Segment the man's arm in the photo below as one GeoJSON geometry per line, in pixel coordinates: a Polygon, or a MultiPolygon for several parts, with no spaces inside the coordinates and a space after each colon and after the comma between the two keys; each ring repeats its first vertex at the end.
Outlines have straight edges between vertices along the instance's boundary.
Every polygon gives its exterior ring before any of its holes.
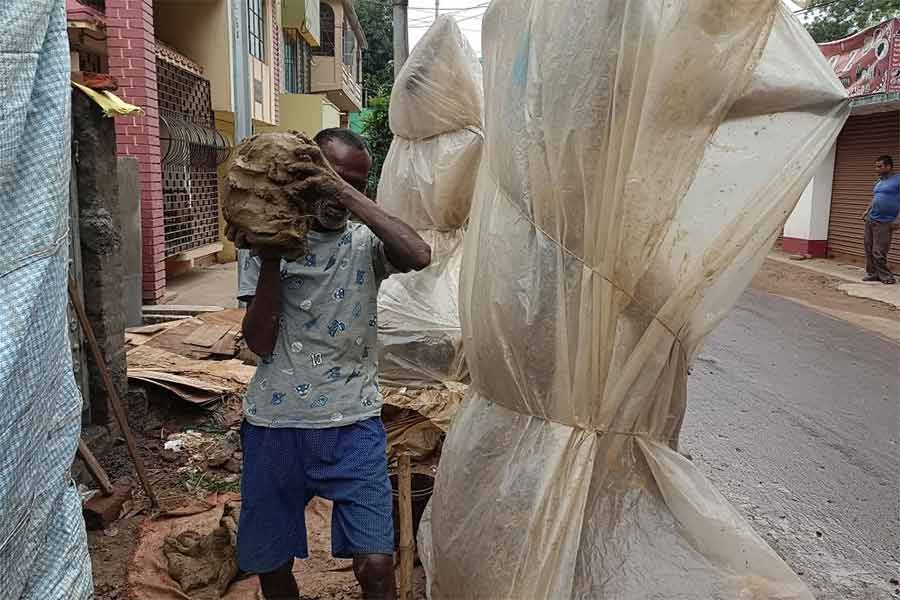
{"type": "Polygon", "coordinates": [[[345,182],[338,200],[368,227],[382,241],[386,257],[395,268],[402,272],[407,272],[411,270],[419,271],[429,266],[431,262],[431,248],[418,234],[413,228],[400,219],[389,214],[367,197],[345,182]]]}
{"type": "Polygon", "coordinates": [[[242,329],[244,337],[250,350],[260,357],[266,357],[272,354],[278,336],[281,307],[281,284],[280,259],[276,257],[263,257],[255,295],[250,301],[242,325],[242,329]]]}

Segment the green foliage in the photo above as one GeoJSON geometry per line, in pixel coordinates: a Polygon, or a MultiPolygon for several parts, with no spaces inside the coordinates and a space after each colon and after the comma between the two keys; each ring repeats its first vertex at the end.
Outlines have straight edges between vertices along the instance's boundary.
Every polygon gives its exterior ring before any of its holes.
{"type": "Polygon", "coordinates": [[[371,96],[383,87],[391,84],[393,77],[393,49],[392,0],[357,0],[355,7],[361,26],[367,37],[368,47],[363,56],[363,81],[371,96]]]}
{"type": "Polygon", "coordinates": [[[362,134],[368,142],[373,159],[373,164],[370,172],[368,192],[371,198],[375,198],[383,165],[393,137],[389,124],[389,107],[391,88],[386,86],[379,89],[378,95],[370,98],[369,103],[370,112],[363,121],[362,134]]]}
{"type": "Polygon", "coordinates": [[[889,18],[896,16],[900,13],[900,0],[841,0],[830,2],[826,4],[827,0],[811,0],[808,6],[813,7],[819,4],[823,5],[803,13],[807,18],[806,28],[815,40],[820,43],[837,40],[846,37],[889,18]]]}
{"type": "Polygon", "coordinates": [[[393,79],[393,49],[392,0],[356,0],[355,8],[368,42],[368,47],[363,57],[363,81],[369,97],[368,106],[371,112],[363,119],[362,134],[368,142],[373,159],[373,165],[370,173],[368,193],[371,197],[375,198],[383,164],[393,138],[389,125],[388,110],[393,79]]]}

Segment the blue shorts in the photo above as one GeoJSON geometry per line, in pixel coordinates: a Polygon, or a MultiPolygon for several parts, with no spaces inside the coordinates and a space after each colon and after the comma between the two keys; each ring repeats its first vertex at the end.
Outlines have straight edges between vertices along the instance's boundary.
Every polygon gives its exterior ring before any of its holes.
{"type": "Polygon", "coordinates": [[[361,554],[391,554],[394,550],[392,492],[387,470],[386,433],[380,418],[375,417],[348,426],[322,429],[268,428],[244,423],[242,427],[243,462],[242,481],[242,503],[238,533],[237,556],[240,569],[250,573],[267,573],[276,570],[294,557],[308,558],[305,505],[315,496],[333,501],[331,537],[333,557],[348,558],[361,554]]]}

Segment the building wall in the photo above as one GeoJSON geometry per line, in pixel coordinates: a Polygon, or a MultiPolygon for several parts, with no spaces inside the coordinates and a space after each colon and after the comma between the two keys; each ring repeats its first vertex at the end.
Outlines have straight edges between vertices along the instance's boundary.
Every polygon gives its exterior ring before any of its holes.
{"type": "MultiPolygon", "coordinates": [[[[327,4],[333,9],[335,26],[334,37],[335,43],[333,55],[327,56],[314,55],[311,59],[311,92],[316,93],[325,92],[331,101],[345,113],[360,111],[362,104],[362,85],[357,81],[360,47],[360,41],[349,27],[345,28],[346,13],[342,2],[335,0],[328,0],[327,4]],[[352,36],[354,40],[355,54],[351,65],[343,64],[343,44],[346,36],[352,36]]],[[[328,32],[321,31],[323,38],[328,32]]]]}
{"type": "Polygon", "coordinates": [[[311,94],[283,94],[281,100],[281,120],[278,129],[300,131],[312,137],[325,128],[338,126],[340,114],[337,108],[333,105],[323,96],[311,94]]]}
{"type": "Polygon", "coordinates": [[[120,87],[117,94],[125,100],[142,108],[144,116],[115,119],[117,152],[119,156],[132,156],[137,159],[140,179],[142,233],[143,291],[145,302],[156,303],[163,299],[166,283],[164,217],[159,136],[159,122],[156,74],[156,47],[152,0],[106,0],[109,72],[117,79],[120,87]]]}
{"type": "Polygon", "coordinates": [[[334,40],[335,56],[312,56],[311,60],[312,82],[312,91],[331,90],[341,89],[343,80],[342,63],[340,59],[343,46],[343,33],[344,11],[341,2],[327,2],[334,11],[334,21],[335,25],[334,40]]]}
{"type": "MultiPolygon", "coordinates": [[[[156,18],[157,36],[161,40],[203,67],[205,76],[211,81],[213,110],[218,111],[233,111],[232,63],[234,52],[231,42],[231,0],[213,0],[209,2],[159,2],[156,18]]],[[[281,0],[265,0],[265,54],[263,62],[250,55],[249,60],[250,79],[247,83],[250,91],[252,119],[271,124],[277,123],[281,65],[280,33],[281,21],[281,0]],[[261,89],[256,89],[255,81],[260,81],[261,89]]],[[[241,50],[249,53],[249,45],[241,50]]]]}
{"type": "Polygon", "coordinates": [[[819,257],[826,256],[835,159],[835,147],[833,146],[823,161],[816,170],[812,179],[806,188],[784,227],[783,249],[788,252],[819,257]]]}
{"type": "Polygon", "coordinates": [[[259,61],[256,57],[250,56],[250,75],[252,119],[273,125],[278,123],[278,104],[280,92],[280,72],[281,68],[280,39],[281,22],[280,9],[280,1],[272,0],[266,4],[266,53],[263,61],[259,61]]]}
{"type": "Polygon", "coordinates": [[[161,3],[157,5],[154,20],[157,38],[192,60],[203,68],[204,76],[210,80],[213,110],[222,111],[233,111],[231,25],[229,0],[215,0],[207,3],[161,3]]]}
{"type": "Polygon", "coordinates": [[[322,107],[322,129],[339,127],[341,123],[341,113],[338,108],[329,102],[325,101],[322,107]]]}

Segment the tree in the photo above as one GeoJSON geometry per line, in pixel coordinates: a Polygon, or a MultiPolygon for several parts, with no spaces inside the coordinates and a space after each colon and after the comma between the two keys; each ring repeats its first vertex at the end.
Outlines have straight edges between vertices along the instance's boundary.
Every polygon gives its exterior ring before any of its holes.
{"type": "Polygon", "coordinates": [[[392,0],[357,0],[355,7],[360,23],[368,42],[368,48],[363,55],[363,82],[370,95],[377,95],[383,87],[391,84],[393,77],[393,47],[392,0]]]}
{"type": "Polygon", "coordinates": [[[393,137],[389,124],[388,110],[393,82],[393,0],[357,0],[355,7],[361,25],[368,41],[368,48],[363,57],[363,81],[369,97],[368,105],[369,111],[364,118],[362,132],[369,145],[373,160],[369,181],[369,195],[375,198],[383,164],[393,137]]]}
{"type": "Polygon", "coordinates": [[[364,117],[362,132],[368,143],[373,160],[372,167],[370,171],[368,190],[370,197],[375,198],[384,161],[391,144],[393,137],[389,124],[390,87],[385,86],[380,89],[378,95],[370,98],[369,105],[370,112],[364,117]]]}
{"type": "Polygon", "coordinates": [[[822,43],[839,39],[846,37],[889,18],[896,16],[900,13],[900,0],[812,0],[801,14],[807,18],[806,27],[816,42],[822,43]]]}

